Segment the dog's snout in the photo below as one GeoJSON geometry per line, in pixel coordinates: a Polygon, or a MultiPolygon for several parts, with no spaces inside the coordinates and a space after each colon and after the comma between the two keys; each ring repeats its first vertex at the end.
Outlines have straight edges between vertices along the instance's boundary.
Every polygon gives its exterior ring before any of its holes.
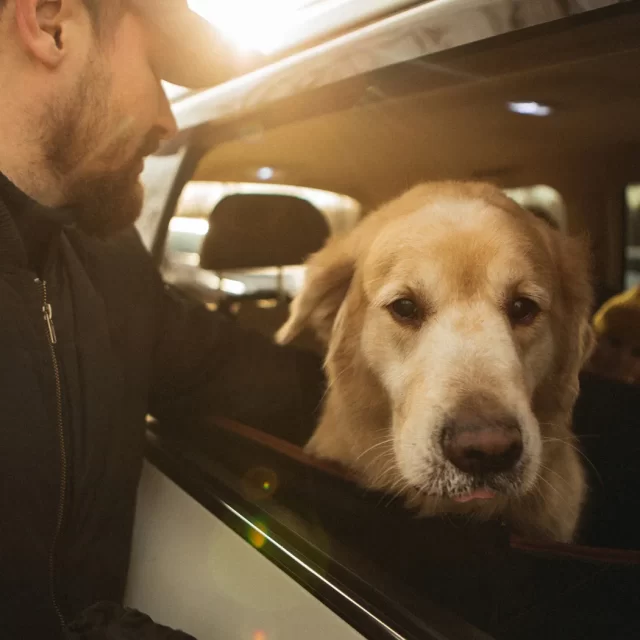
{"type": "Polygon", "coordinates": [[[443,448],[445,455],[456,467],[465,472],[475,474],[496,473],[508,471],[513,468],[520,458],[522,453],[522,440],[519,430],[496,427],[466,428],[453,427],[452,432],[444,440],[443,448]]]}
{"type": "Polygon", "coordinates": [[[442,449],[446,458],[458,468],[467,473],[476,474],[499,473],[511,470],[521,458],[523,447],[521,431],[518,422],[514,419],[505,417],[470,415],[466,411],[448,421],[442,432],[442,449]]]}

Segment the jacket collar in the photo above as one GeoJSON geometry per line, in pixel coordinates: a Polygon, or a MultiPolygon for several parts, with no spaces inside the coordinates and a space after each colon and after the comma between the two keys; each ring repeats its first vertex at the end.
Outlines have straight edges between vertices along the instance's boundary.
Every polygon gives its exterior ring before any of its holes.
{"type": "Polygon", "coordinates": [[[2,194],[0,194],[0,267],[10,267],[27,268],[27,256],[25,248],[17,228],[10,213],[8,206],[2,194]]]}
{"type": "Polygon", "coordinates": [[[70,210],[62,208],[52,208],[42,205],[23,192],[0,172],[0,266],[6,267],[25,268],[29,266],[29,253],[27,244],[35,238],[42,239],[45,235],[50,237],[59,233],[63,225],[71,221],[70,210]]]}

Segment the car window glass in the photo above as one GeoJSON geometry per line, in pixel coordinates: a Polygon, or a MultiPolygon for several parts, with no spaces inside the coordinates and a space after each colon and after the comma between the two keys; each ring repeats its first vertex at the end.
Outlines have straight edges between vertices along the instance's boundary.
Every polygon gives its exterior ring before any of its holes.
{"type": "MultiPolygon", "coordinates": [[[[229,194],[275,194],[295,196],[307,201],[319,209],[325,217],[331,232],[335,234],[353,228],[361,214],[361,206],[354,198],[325,190],[270,183],[243,183],[192,181],[185,186],[173,217],[170,221],[162,269],[164,279],[174,284],[197,281],[213,292],[218,291],[233,296],[255,293],[262,290],[277,290],[279,285],[288,296],[292,296],[300,290],[304,276],[304,267],[300,265],[276,265],[255,269],[229,269],[223,274],[216,274],[200,269],[200,252],[204,238],[210,230],[210,215],[218,203],[229,194]]],[[[257,176],[270,181],[273,171],[268,167],[262,167],[257,172],[257,176]]]]}
{"type": "MultiPolygon", "coordinates": [[[[301,264],[213,272],[199,267],[202,242],[210,232],[209,214],[227,193],[293,194],[311,201],[325,215],[331,235],[347,232],[365,215],[417,183],[432,180],[488,181],[564,233],[589,238],[597,308],[617,294],[640,283],[640,186],[636,181],[640,136],[637,31],[640,13],[629,8],[545,28],[533,29],[376,69],[321,88],[311,88],[240,117],[238,122],[212,121],[202,132],[203,155],[170,223],[163,264],[164,277],[217,308],[271,337],[287,318],[290,301],[305,279],[301,264]],[[627,216],[621,216],[620,194],[624,192],[627,216]]],[[[419,518],[405,503],[401,484],[386,492],[367,490],[325,460],[309,459],[296,443],[285,442],[276,425],[268,434],[220,419],[212,431],[198,431],[188,461],[267,514],[263,526],[288,531],[370,580],[377,590],[386,590],[419,619],[421,599],[433,599],[497,638],[607,637],[611,626],[628,614],[639,585],[631,567],[640,549],[637,516],[640,396],[637,388],[620,378],[598,375],[587,367],[563,384],[579,394],[572,419],[580,460],[588,485],[579,533],[573,545],[547,545],[507,534],[501,521],[486,534],[496,545],[483,546],[485,531],[474,518],[419,518]]],[[[504,3],[497,23],[535,11],[538,3],[504,3]]],[[[569,334],[558,330],[541,351],[563,349],[569,334]]],[[[580,325],[569,335],[584,335],[584,358],[591,346],[589,327],[580,325]]],[[[423,36],[441,42],[447,35],[434,28],[423,36]]],[[[577,3],[545,3],[561,12],[577,3]]],[[[489,10],[477,13],[488,25],[496,15],[489,10]]],[[[556,373],[553,356],[546,365],[549,377],[556,373]]],[[[547,419],[541,419],[541,432],[549,439],[547,419]]],[[[391,462],[394,451],[379,449],[391,462]]]]}
{"type": "Polygon", "coordinates": [[[627,186],[625,193],[627,220],[626,250],[625,279],[625,288],[630,288],[640,284],[640,184],[632,184],[627,186]]]}

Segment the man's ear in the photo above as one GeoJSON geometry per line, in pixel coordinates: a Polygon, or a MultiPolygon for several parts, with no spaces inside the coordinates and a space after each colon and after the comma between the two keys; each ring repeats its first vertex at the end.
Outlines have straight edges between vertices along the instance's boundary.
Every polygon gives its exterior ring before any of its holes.
{"type": "Polygon", "coordinates": [[[292,302],[289,318],[276,334],[276,341],[281,344],[289,343],[307,327],[312,328],[318,337],[324,344],[328,343],[337,313],[348,292],[355,268],[355,261],[350,254],[348,237],[330,240],[327,245],[308,260],[305,282],[301,291],[292,302]]]}
{"type": "Polygon", "coordinates": [[[73,15],[80,15],[81,4],[79,0],[15,0],[15,17],[18,35],[23,46],[30,55],[50,69],[57,67],[64,58],[66,51],[65,43],[68,24],[73,15]]]}

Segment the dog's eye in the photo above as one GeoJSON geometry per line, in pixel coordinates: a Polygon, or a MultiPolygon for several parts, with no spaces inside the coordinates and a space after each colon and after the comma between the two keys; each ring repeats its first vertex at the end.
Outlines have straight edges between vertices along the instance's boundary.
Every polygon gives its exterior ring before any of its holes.
{"type": "Polygon", "coordinates": [[[532,299],[521,297],[513,300],[509,305],[508,314],[512,324],[525,325],[531,324],[540,311],[540,307],[532,299]]]}
{"type": "Polygon", "coordinates": [[[402,298],[393,302],[389,307],[391,314],[398,320],[402,322],[412,322],[419,319],[419,308],[413,301],[407,298],[402,298]]]}

